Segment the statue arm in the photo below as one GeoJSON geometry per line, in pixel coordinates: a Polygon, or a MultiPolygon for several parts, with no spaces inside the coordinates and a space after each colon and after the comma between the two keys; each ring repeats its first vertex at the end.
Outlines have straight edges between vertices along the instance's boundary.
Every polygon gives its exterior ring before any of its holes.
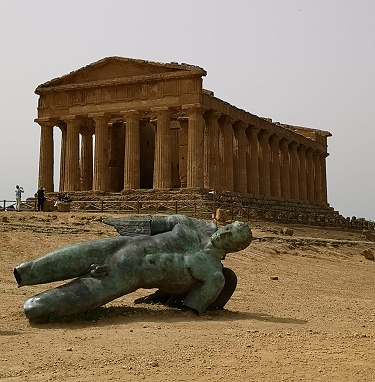
{"type": "Polygon", "coordinates": [[[216,271],[208,278],[203,282],[198,283],[187,295],[183,302],[183,306],[195,310],[198,314],[202,314],[207,308],[216,298],[219,295],[223,288],[225,283],[225,277],[221,271],[216,271]]]}
{"type": "Polygon", "coordinates": [[[152,217],[150,224],[151,235],[155,235],[167,232],[172,231],[174,227],[178,224],[183,225],[190,228],[196,229],[195,225],[191,219],[185,216],[181,215],[171,215],[169,216],[160,216],[152,217]]]}

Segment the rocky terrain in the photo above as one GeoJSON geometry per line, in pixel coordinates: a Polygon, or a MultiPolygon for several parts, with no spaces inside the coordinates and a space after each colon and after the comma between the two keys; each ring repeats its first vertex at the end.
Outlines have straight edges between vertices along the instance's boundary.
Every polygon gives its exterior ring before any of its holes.
{"type": "Polygon", "coordinates": [[[0,317],[0,380],[13,381],[193,381],[375,381],[375,307],[372,287],[375,283],[375,262],[367,259],[362,255],[365,250],[375,251],[375,244],[367,239],[360,231],[296,225],[282,225],[254,220],[250,222],[254,238],[253,243],[245,250],[227,256],[224,263],[238,274],[238,287],[223,311],[210,311],[199,317],[190,312],[156,305],[134,305],[134,299],[151,292],[144,290],[120,298],[101,308],[83,315],[36,324],[28,321],[22,312],[25,299],[53,285],[43,285],[18,288],[13,276],[13,266],[69,243],[118,235],[113,227],[102,224],[100,214],[66,213],[0,212],[0,250],[1,268],[0,278],[1,308],[0,317]]]}

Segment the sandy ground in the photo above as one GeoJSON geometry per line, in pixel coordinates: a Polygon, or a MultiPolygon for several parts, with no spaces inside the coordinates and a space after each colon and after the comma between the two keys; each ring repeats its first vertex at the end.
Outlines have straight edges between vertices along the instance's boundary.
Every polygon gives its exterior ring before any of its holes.
{"type": "Polygon", "coordinates": [[[41,324],[30,323],[23,314],[23,303],[25,299],[51,286],[47,285],[17,288],[12,271],[15,266],[65,244],[117,235],[113,228],[100,223],[100,215],[60,213],[0,212],[0,290],[1,295],[0,330],[0,380],[15,381],[225,381],[375,381],[375,316],[373,287],[375,283],[375,262],[366,260],[361,254],[365,248],[375,249],[375,243],[366,242],[359,231],[342,230],[251,222],[254,240],[248,249],[228,256],[224,263],[238,274],[238,287],[223,311],[210,311],[199,317],[190,312],[156,305],[134,305],[132,300],[150,292],[143,290],[123,297],[93,312],[78,317],[41,324]],[[294,230],[293,237],[280,233],[286,227],[294,230]],[[5,216],[9,222],[1,222],[5,216]]]}

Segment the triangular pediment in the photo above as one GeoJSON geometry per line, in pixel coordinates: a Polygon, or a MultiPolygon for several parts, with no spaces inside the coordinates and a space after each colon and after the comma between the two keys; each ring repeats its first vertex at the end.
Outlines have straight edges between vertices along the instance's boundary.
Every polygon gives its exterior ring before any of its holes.
{"type": "Polygon", "coordinates": [[[205,71],[201,68],[192,65],[173,63],[162,63],[129,58],[113,57],[108,57],[88,65],[82,68],[65,75],[42,84],[38,87],[49,87],[69,85],[88,83],[93,82],[108,81],[143,76],[151,76],[169,73],[188,72],[201,72],[201,75],[206,75],[205,71]]]}

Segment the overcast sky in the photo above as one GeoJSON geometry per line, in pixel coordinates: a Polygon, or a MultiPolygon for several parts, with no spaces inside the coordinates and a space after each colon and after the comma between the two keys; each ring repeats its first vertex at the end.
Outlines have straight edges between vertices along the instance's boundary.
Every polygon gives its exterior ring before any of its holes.
{"type": "Polygon", "coordinates": [[[375,84],[375,0],[369,0],[142,0],[63,0],[0,0],[0,106],[1,110],[0,139],[0,199],[14,200],[14,188],[17,183],[25,188],[25,197],[33,195],[37,188],[40,126],[35,123],[38,96],[34,94],[35,88],[40,84],[108,56],[116,56],[144,59],[152,61],[187,63],[203,67],[207,72],[203,88],[214,91],[215,96],[253,114],[289,124],[331,131],[332,135],[328,140],[327,176],[328,180],[328,203],[345,216],[355,216],[375,220],[374,187],[374,159],[375,134],[374,130],[375,84]]]}

